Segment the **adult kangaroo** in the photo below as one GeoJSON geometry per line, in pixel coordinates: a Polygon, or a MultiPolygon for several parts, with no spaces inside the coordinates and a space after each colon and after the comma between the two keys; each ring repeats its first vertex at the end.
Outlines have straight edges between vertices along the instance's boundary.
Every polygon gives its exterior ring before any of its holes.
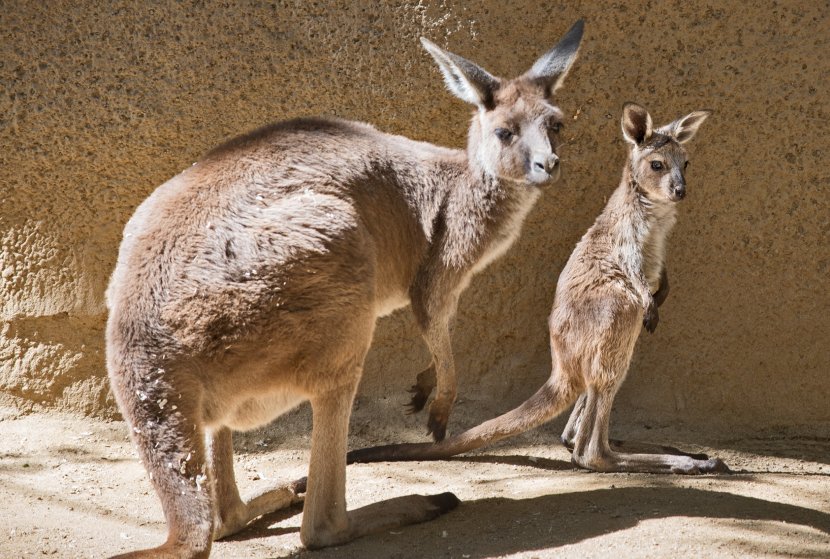
{"type": "Polygon", "coordinates": [[[609,438],[609,420],[613,400],[627,373],[636,341],[643,326],[652,333],[658,325],[658,307],[665,301],[669,290],[665,259],[667,238],[676,220],[676,204],[686,196],[685,168],[689,164],[685,146],[711,112],[699,110],[658,129],[653,129],[651,116],[643,107],[629,102],[623,109],[622,128],[625,140],[631,145],[621,182],[601,214],[576,247],[560,275],[549,323],[553,366],[551,376],[539,390],[517,408],[437,444],[400,444],[362,449],[349,453],[349,462],[440,459],[466,452],[537,427],[560,414],[579,397],[561,439],[572,451],[572,462],[584,468],[604,472],[669,472],[687,474],[729,471],[721,460],[685,453],[671,447],[643,445],[652,452],[633,453],[617,452],[627,444],[617,441],[613,450],[609,438]]]}
{"type": "Polygon", "coordinates": [[[517,79],[501,80],[475,64],[421,39],[438,64],[451,92],[475,106],[466,153],[380,132],[367,124],[330,119],[298,119],[266,127],[227,142],[160,187],[140,205],[127,224],[108,292],[107,363],[112,389],[161,502],[169,530],[167,542],[157,548],[129,553],[120,557],[207,557],[213,540],[239,531],[256,517],[305,498],[300,540],[310,549],[340,544],[370,533],[428,520],[456,507],[458,500],[451,494],[400,497],[347,513],[345,498],[346,445],[350,410],[377,319],[410,302],[432,355],[438,390],[428,422],[435,439],[442,439],[457,390],[448,330],[460,294],[472,276],[509,247],[542,188],[559,177],[558,134],[564,116],[551,99],[576,57],[584,25],[579,20],[554,48],[517,79]],[[234,479],[231,432],[260,426],[308,399],[312,406],[313,426],[308,482],[288,484],[242,502],[234,479]]]}

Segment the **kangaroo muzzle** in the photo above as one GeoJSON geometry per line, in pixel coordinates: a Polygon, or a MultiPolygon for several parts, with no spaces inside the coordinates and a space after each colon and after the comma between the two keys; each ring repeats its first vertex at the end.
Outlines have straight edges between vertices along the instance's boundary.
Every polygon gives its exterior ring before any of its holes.
{"type": "Polygon", "coordinates": [[[555,154],[537,154],[532,157],[529,176],[532,182],[537,183],[543,183],[556,181],[560,175],[560,168],[559,157],[555,154]]]}
{"type": "Polygon", "coordinates": [[[685,179],[681,172],[672,172],[672,198],[676,201],[684,199],[686,194],[686,186],[685,179]]]}

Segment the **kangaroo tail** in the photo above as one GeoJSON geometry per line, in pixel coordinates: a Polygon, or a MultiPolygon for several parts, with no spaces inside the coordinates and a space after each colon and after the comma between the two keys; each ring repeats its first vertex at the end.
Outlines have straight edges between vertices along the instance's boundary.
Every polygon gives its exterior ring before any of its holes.
{"type": "Polygon", "coordinates": [[[560,414],[575,400],[578,391],[567,383],[560,382],[552,376],[539,390],[518,407],[495,418],[484,422],[464,432],[437,443],[421,443],[385,445],[360,449],[349,452],[347,456],[347,463],[390,461],[434,460],[443,459],[479,448],[527,431],[543,424],[560,414]]]}

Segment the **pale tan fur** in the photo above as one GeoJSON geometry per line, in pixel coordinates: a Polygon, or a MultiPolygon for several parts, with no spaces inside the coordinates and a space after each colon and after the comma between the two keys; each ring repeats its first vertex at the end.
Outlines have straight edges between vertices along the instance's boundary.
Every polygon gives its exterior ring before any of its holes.
{"type": "Polygon", "coordinates": [[[308,547],[336,545],[366,534],[427,520],[457,506],[453,494],[404,497],[347,513],[345,498],[346,443],[350,411],[377,317],[410,302],[433,356],[439,392],[430,410],[430,429],[441,439],[456,393],[449,330],[459,296],[473,273],[508,247],[542,188],[558,176],[558,128],[563,117],[551,98],[575,58],[583,27],[580,21],[559,44],[540,59],[529,72],[512,81],[495,78],[481,68],[424,40],[454,93],[476,105],[466,153],[380,132],[366,124],[328,119],[302,119],[271,125],[223,145],[160,187],[137,210],[128,223],[108,292],[107,363],[113,391],[162,503],[169,530],[167,542],[158,548],[130,553],[126,557],[207,557],[212,539],[237,532],[258,516],[305,498],[300,540],[308,547]],[[233,478],[231,430],[255,428],[309,399],[314,419],[307,489],[299,482],[241,501],[233,478]]]}
{"type": "MultiPolygon", "coordinates": [[[[728,470],[722,460],[687,454],[670,447],[657,447],[659,453],[623,453],[612,450],[608,437],[609,417],[614,396],[626,376],[635,345],[643,325],[652,332],[659,322],[657,308],[669,294],[665,262],[666,239],[676,219],[676,203],[685,196],[684,169],[688,159],[682,144],[690,139],[710,112],[699,110],[654,132],[647,110],[634,104],[626,104],[622,121],[624,137],[632,145],[621,183],[599,217],[577,245],[560,275],[549,324],[553,366],[550,378],[534,395],[515,409],[437,444],[392,445],[350,452],[349,461],[414,460],[447,458],[531,429],[557,416],[579,397],[562,439],[573,450],[572,459],[579,466],[598,471],[620,471],[698,473],[728,470]]],[[[626,443],[616,442],[615,447],[625,447],[626,443]]],[[[654,445],[644,445],[652,452],[654,445]]]]}

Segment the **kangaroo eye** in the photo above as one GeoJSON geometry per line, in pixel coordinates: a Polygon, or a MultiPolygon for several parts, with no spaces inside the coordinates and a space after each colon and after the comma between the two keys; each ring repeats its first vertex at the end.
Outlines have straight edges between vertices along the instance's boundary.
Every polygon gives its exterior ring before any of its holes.
{"type": "Polygon", "coordinates": [[[658,161],[652,161],[651,164],[651,168],[656,171],[662,170],[663,166],[662,162],[658,161]]]}
{"type": "Polygon", "coordinates": [[[563,127],[562,123],[558,122],[554,122],[550,127],[551,130],[556,133],[559,133],[563,127]]]}
{"type": "Polygon", "coordinates": [[[513,132],[505,128],[495,128],[495,135],[503,142],[508,142],[513,136],[513,132]]]}
{"type": "Polygon", "coordinates": [[[689,163],[687,160],[684,164],[684,170],[689,167],[689,163]]]}

